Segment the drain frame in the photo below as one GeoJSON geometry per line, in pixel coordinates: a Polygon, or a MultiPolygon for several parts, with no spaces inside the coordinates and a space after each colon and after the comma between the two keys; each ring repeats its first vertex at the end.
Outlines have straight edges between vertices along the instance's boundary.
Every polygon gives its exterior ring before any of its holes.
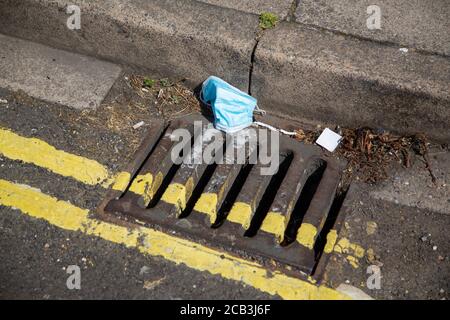
{"type": "MultiPolygon", "coordinates": [[[[131,186],[158,148],[163,139],[170,135],[173,129],[190,126],[195,121],[208,121],[198,114],[181,119],[176,119],[169,123],[159,122],[152,125],[132,161],[124,170],[128,175],[123,181],[112,186],[97,211],[101,219],[120,223],[132,219],[130,226],[136,226],[134,219],[169,233],[175,234],[207,246],[220,249],[243,258],[254,260],[264,265],[282,267],[305,276],[317,276],[323,274],[324,264],[329,254],[322,252],[315,252],[315,245],[318,239],[314,237],[314,242],[310,248],[296,240],[287,246],[281,246],[282,239],[277,239],[276,235],[260,229],[251,237],[244,236],[246,230],[242,225],[229,220],[229,212],[220,225],[211,226],[209,216],[197,211],[194,205],[185,217],[180,218],[173,205],[159,199],[150,209],[142,201],[142,196],[134,194],[130,191],[131,186]]],[[[264,222],[268,215],[277,213],[274,204],[283,202],[282,198],[288,198],[287,207],[291,206],[284,220],[287,227],[297,201],[314,162],[321,161],[326,162],[326,167],[314,195],[302,221],[300,227],[304,222],[317,227],[317,238],[320,234],[327,220],[340,182],[340,176],[346,162],[328,157],[316,146],[302,144],[288,137],[280,136],[280,154],[292,154],[292,159],[262,223],[264,222]],[[294,183],[294,190],[285,184],[294,183]],[[279,196],[279,192],[285,193],[279,196]]],[[[249,191],[256,185],[254,172],[260,168],[253,164],[233,204],[254,200],[254,193],[249,191]]],[[[233,187],[239,174],[247,169],[245,164],[238,167],[231,167],[227,169],[234,176],[220,203],[217,215],[224,204],[225,198],[233,187]]],[[[258,184],[259,189],[265,192],[272,176],[260,177],[264,182],[258,184]]],[[[342,216],[338,215],[334,228],[339,227],[342,216]]],[[[257,209],[256,200],[250,208],[254,215],[257,209]]],[[[170,147],[166,144],[167,155],[159,154],[159,161],[162,156],[166,159],[170,147]]],[[[224,165],[217,165],[212,174],[219,168],[224,169],[224,165]]],[[[202,191],[209,187],[207,182],[202,191]]],[[[209,168],[204,168],[202,174],[209,168]]],[[[196,183],[202,178],[201,174],[196,183]]]]}

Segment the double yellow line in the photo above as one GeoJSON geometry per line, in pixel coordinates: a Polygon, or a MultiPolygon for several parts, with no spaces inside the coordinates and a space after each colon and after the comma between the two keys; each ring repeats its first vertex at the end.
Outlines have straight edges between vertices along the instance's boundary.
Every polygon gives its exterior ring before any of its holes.
{"type": "Polygon", "coordinates": [[[22,137],[8,130],[0,128],[0,153],[9,159],[18,160],[45,168],[57,174],[67,177],[71,177],[81,182],[89,185],[106,184],[110,183],[110,174],[107,168],[96,161],[62,151],[55,148],[44,141],[34,138],[28,138],[22,137]]]}
{"type": "MultiPolygon", "coordinates": [[[[240,281],[260,290],[273,295],[278,295],[285,299],[347,299],[347,296],[323,285],[318,286],[311,282],[291,277],[279,272],[269,272],[259,264],[247,261],[193,242],[169,235],[149,228],[141,227],[131,230],[124,227],[97,220],[90,217],[88,210],[77,207],[65,201],[59,200],[29,186],[13,183],[0,178],[0,205],[15,208],[32,217],[43,219],[51,224],[67,230],[80,231],[86,234],[97,236],[109,241],[137,249],[144,254],[155,256],[160,256],[177,264],[183,264],[191,268],[201,271],[205,271],[231,280],[240,281]]],[[[59,150],[39,139],[22,137],[8,130],[0,128],[0,154],[14,160],[19,160],[39,166],[66,177],[71,177],[86,184],[109,186],[113,181],[113,176],[106,167],[95,161],[59,150]]]]}

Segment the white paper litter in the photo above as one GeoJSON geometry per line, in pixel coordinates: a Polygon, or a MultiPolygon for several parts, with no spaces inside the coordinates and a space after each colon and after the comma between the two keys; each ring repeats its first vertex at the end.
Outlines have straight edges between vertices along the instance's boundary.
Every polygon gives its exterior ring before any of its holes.
{"type": "Polygon", "coordinates": [[[343,137],[338,134],[327,128],[325,128],[321,135],[319,137],[316,141],[316,143],[324,148],[329,151],[332,152],[336,149],[343,137]]]}
{"type": "Polygon", "coordinates": [[[400,48],[399,50],[403,53],[408,53],[408,48],[400,48]]]}
{"type": "Polygon", "coordinates": [[[135,129],[135,130],[139,128],[145,124],[145,122],[143,121],[141,121],[139,122],[134,125],[133,124],[133,129],[135,129]]]}

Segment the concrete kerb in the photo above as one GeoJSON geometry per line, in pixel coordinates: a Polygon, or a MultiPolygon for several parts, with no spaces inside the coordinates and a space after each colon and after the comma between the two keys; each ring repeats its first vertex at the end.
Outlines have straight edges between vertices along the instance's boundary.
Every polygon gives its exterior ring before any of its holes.
{"type": "Polygon", "coordinates": [[[156,76],[188,78],[188,84],[196,86],[211,74],[221,77],[245,91],[249,91],[258,98],[260,106],[275,114],[340,125],[380,127],[402,133],[424,132],[432,138],[445,142],[450,141],[448,126],[450,122],[450,61],[447,57],[429,55],[411,50],[405,54],[393,46],[320,30],[300,24],[283,21],[275,29],[267,30],[256,40],[258,32],[258,15],[196,1],[120,0],[112,2],[77,0],[82,12],[82,29],[75,31],[69,30],[65,24],[69,15],[64,11],[70,0],[25,0],[18,3],[13,0],[5,0],[0,3],[0,33],[21,37],[59,48],[143,68],[156,76]]]}
{"type": "Polygon", "coordinates": [[[228,8],[232,8],[241,11],[251,13],[258,15],[264,12],[268,12],[277,15],[280,19],[284,19],[288,17],[293,2],[298,0],[248,0],[244,1],[240,0],[197,0],[199,1],[208,3],[219,6],[228,8]]]}
{"type": "Polygon", "coordinates": [[[388,0],[354,0],[350,2],[346,1],[323,0],[319,2],[314,0],[302,0],[295,13],[296,21],[300,23],[315,26],[381,42],[397,43],[402,46],[421,50],[442,55],[450,56],[450,18],[450,2],[446,0],[436,0],[432,1],[420,0],[413,1],[407,0],[392,1],[388,0]],[[379,11],[379,28],[372,29],[367,26],[368,19],[373,16],[376,7],[379,11]]]}
{"type": "Polygon", "coordinates": [[[84,0],[73,1],[63,0],[26,0],[18,2],[14,0],[5,0],[0,3],[0,33],[28,39],[54,47],[93,56],[115,62],[141,67],[157,75],[178,78],[187,78],[190,85],[196,85],[211,75],[217,75],[247,91],[250,66],[251,62],[250,57],[255,44],[255,35],[258,29],[258,15],[215,6],[191,0],[179,1],[149,0],[88,1],[84,0]],[[66,12],[66,7],[71,4],[77,4],[81,10],[81,30],[70,30],[66,24],[69,16],[66,12]]]}
{"type": "Polygon", "coordinates": [[[404,53],[396,47],[316,29],[296,23],[282,22],[276,28],[266,31],[260,40],[254,57],[251,92],[258,100],[261,107],[273,113],[348,126],[366,126],[382,128],[405,134],[424,132],[431,138],[445,142],[450,141],[450,132],[447,127],[450,122],[450,58],[411,51],[404,53]]]}

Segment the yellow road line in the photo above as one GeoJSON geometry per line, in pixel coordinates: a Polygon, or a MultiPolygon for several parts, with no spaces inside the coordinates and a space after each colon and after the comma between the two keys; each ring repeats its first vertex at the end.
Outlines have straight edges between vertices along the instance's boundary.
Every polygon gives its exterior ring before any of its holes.
{"type": "MultiPolygon", "coordinates": [[[[112,189],[124,191],[130,182],[131,177],[129,172],[121,172],[114,176],[111,175],[107,167],[93,160],[57,149],[46,142],[36,138],[27,138],[0,127],[0,154],[13,160],[18,160],[45,168],[60,175],[73,178],[83,183],[91,185],[101,184],[104,188],[112,184],[112,189]]],[[[138,176],[130,187],[130,191],[143,195],[147,204],[161,183],[162,179],[158,174],[155,179],[149,174],[142,177],[138,176]]],[[[357,260],[364,255],[364,249],[357,245],[349,243],[347,239],[341,239],[335,247],[336,236],[327,247],[325,251],[341,253],[351,253],[357,260]]],[[[187,189],[171,184],[160,199],[184,209],[187,189]]],[[[274,235],[281,239],[283,235],[284,224],[281,215],[269,213],[262,225],[261,229],[274,235]]],[[[245,228],[249,223],[249,205],[244,203],[236,203],[228,218],[230,221],[242,224],[245,228]]],[[[298,242],[310,248],[313,232],[299,232],[298,242]]],[[[196,204],[196,209],[203,209],[207,206],[201,204],[196,204]]]]}
{"type": "Polygon", "coordinates": [[[0,128],[0,154],[13,160],[20,160],[24,162],[33,164],[37,166],[45,168],[53,172],[67,177],[71,177],[86,184],[94,185],[108,181],[109,173],[106,167],[95,161],[57,149],[45,142],[35,138],[28,138],[20,136],[6,129],[0,128]]]}
{"type": "Polygon", "coordinates": [[[79,208],[69,203],[44,194],[37,190],[25,185],[16,184],[5,180],[0,179],[0,205],[17,208],[29,216],[46,220],[51,224],[66,230],[80,231],[86,234],[98,236],[109,241],[137,249],[144,254],[155,256],[160,256],[177,264],[184,264],[189,267],[201,271],[205,271],[229,279],[242,282],[273,295],[277,294],[285,299],[349,299],[346,295],[324,286],[317,286],[307,281],[290,277],[280,272],[269,273],[260,265],[240,259],[228,254],[208,248],[204,246],[148,228],[140,227],[134,230],[90,218],[88,210],[79,208]]]}

